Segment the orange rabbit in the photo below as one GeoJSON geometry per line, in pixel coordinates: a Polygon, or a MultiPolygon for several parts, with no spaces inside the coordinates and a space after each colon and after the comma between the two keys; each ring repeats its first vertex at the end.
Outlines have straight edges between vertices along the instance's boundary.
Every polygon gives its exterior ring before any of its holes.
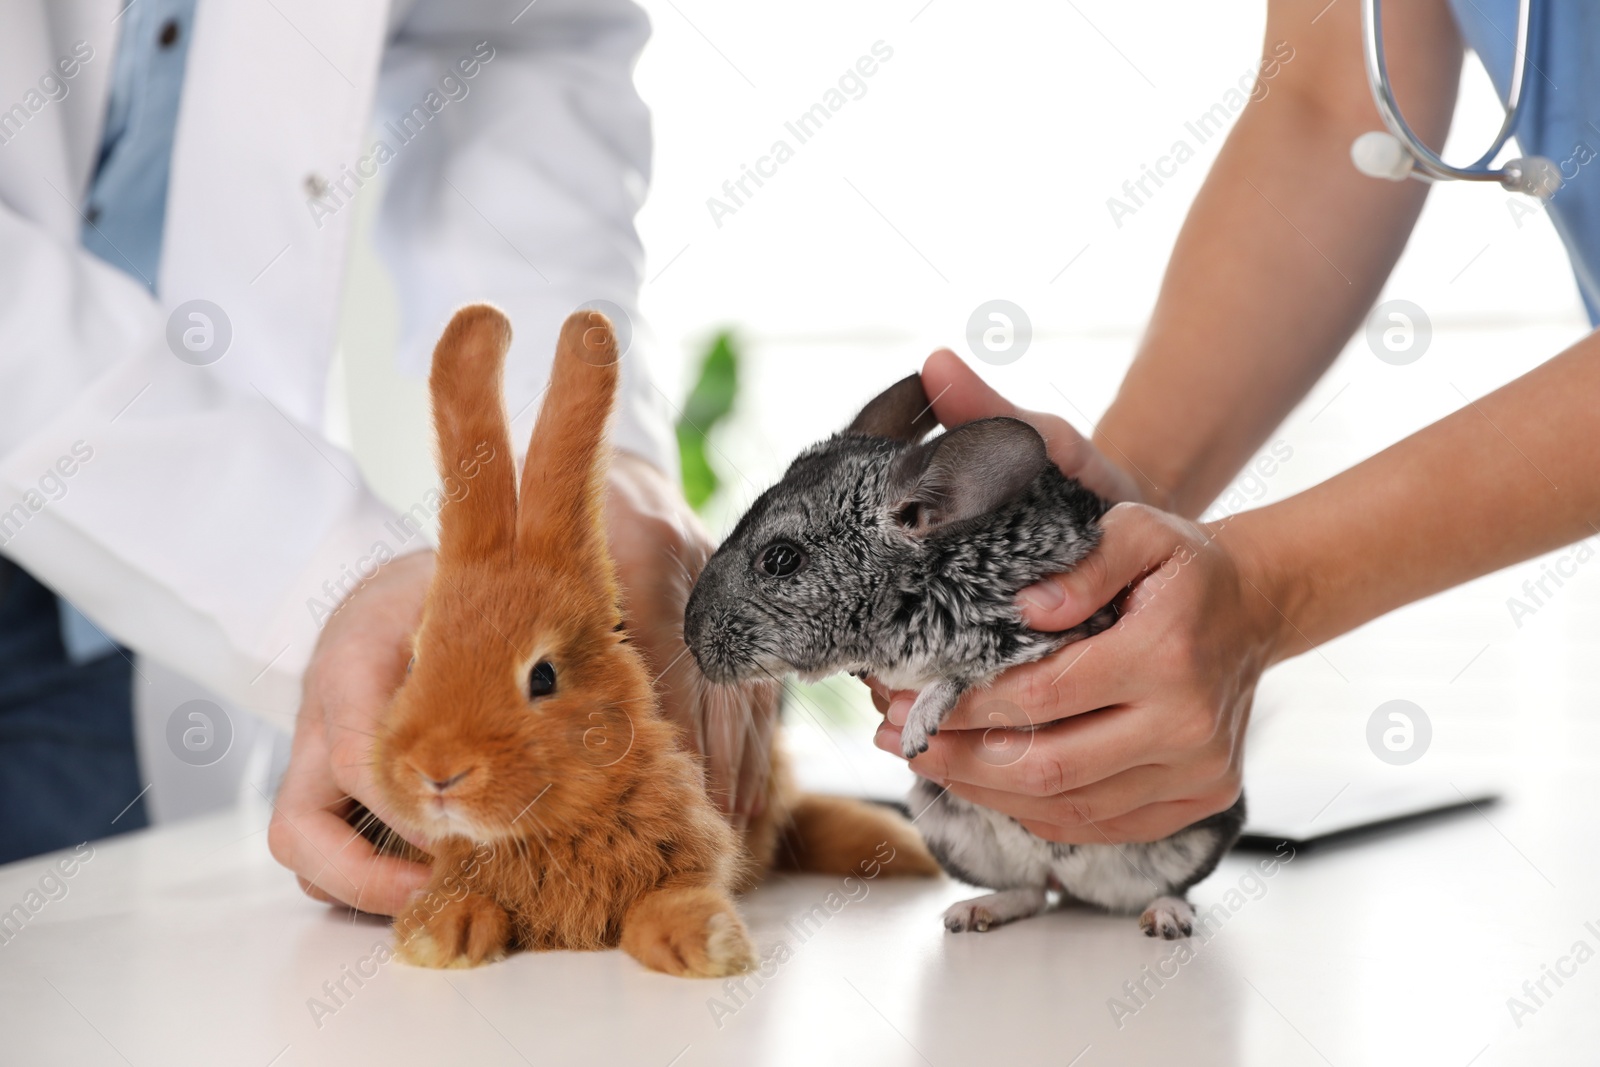
{"type": "Polygon", "coordinates": [[[424,967],[471,966],[499,958],[509,949],[624,949],[648,967],[676,975],[710,977],[741,972],[756,961],[732,895],[777,861],[809,870],[848,873],[890,856],[892,873],[937,874],[937,866],[912,828],[895,814],[856,801],[797,795],[785,766],[775,758],[765,806],[741,843],[706,797],[701,768],[658,708],[643,658],[628,642],[602,517],[609,449],[605,431],[618,379],[617,354],[609,322],[599,312],[579,311],[562,328],[547,395],[533,433],[518,493],[499,383],[511,328],[499,310],[481,304],[458,311],[436,347],[430,380],[442,477],[467,488],[443,507],[437,569],[414,641],[413,665],[386,714],[373,752],[377,783],[402,830],[430,843],[433,878],[396,925],[399,956],[424,967]]]}

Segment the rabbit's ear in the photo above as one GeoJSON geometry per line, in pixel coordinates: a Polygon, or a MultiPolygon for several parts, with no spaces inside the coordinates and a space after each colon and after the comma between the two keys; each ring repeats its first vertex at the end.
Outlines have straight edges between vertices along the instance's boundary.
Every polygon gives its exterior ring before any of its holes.
{"type": "Polygon", "coordinates": [[[906,443],[916,443],[937,426],[937,419],[926,397],[918,374],[913,374],[892,385],[867,404],[845,432],[851,434],[881,437],[906,443]]]}
{"type": "Polygon", "coordinates": [[[429,380],[437,442],[437,464],[447,497],[440,514],[440,558],[447,560],[474,560],[509,550],[514,529],[515,507],[515,474],[501,392],[502,365],[512,336],[509,322],[499,310],[488,305],[472,305],[457,311],[435,347],[429,380]],[[451,491],[464,485],[465,492],[451,491]]]}
{"type": "Polygon", "coordinates": [[[521,482],[518,527],[519,548],[538,558],[566,562],[594,576],[611,573],[603,522],[604,484],[609,462],[607,427],[619,376],[619,359],[614,330],[606,316],[594,310],[581,310],[568,317],[561,330],[548,387],[533,432],[521,482]]]}
{"type": "Polygon", "coordinates": [[[1049,461],[1044,440],[1032,426],[1013,418],[1000,417],[973,421],[948,432],[933,441],[914,447],[896,459],[890,475],[891,515],[916,537],[989,512],[1023,492],[1049,461]]]}

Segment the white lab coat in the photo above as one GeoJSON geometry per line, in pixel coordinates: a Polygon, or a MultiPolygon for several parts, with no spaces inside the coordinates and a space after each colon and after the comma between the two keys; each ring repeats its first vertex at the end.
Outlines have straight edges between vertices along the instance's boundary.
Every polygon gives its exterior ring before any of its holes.
{"type": "MultiPolygon", "coordinates": [[[[428,123],[380,167],[388,184],[377,234],[404,308],[400,361],[421,373],[450,310],[484,298],[508,309],[516,334],[506,389],[514,413],[540,393],[559,321],[584,301],[607,298],[633,313],[643,255],[631,221],[645,194],[650,148],[648,114],[631,85],[632,64],[649,31],[645,14],[626,0],[542,0],[530,5],[446,0],[390,5],[380,0],[200,0],[176,133],[158,295],[80,248],[81,213],[100,139],[123,0],[0,0],[0,123],[11,117],[0,161],[0,551],[67,597],[116,639],[287,727],[299,700],[299,679],[320,631],[318,605],[381,552],[416,549],[396,535],[395,516],[367,490],[352,459],[324,437],[324,398],[354,209],[312,211],[309,200],[361,166],[385,120],[420,103],[483,40],[495,55],[428,123]],[[166,341],[169,311],[197,297],[223,308],[233,330],[227,355],[208,367],[180,362],[166,341]],[[69,80],[38,89],[79,41],[94,51],[69,80]]],[[[625,362],[625,399],[615,430],[619,445],[667,464],[666,402],[642,374],[643,328],[625,362]]],[[[528,407],[513,430],[523,442],[537,407],[528,407]]]]}

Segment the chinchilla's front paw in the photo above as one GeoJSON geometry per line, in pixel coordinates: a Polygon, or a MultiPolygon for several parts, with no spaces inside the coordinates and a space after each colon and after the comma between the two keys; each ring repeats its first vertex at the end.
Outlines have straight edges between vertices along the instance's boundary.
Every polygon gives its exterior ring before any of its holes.
{"type": "Polygon", "coordinates": [[[908,760],[912,759],[928,750],[930,743],[930,735],[937,733],[937,723],[930,728],[924,723],[912,716],[902,729],[902,755],[908,760]]]}
{"type": "Polygon", "coordinates": [[[947,708],[938,703],[920,697],[908,711],[906,722],[902,729],[902,755],[909,760],[927,751],[930,746],[930,738],[939,732],[940,723],[947,708]]]}
{"type": "Polygon", "coordinates": [[[963,680],[941,679],[930,684],[921,691],[907,712],[906,722],[902,728],[902,755],[909,760],[928,750],[931,737],[937,734],[944,718],[955,705],[967,685],[963,680]]]}

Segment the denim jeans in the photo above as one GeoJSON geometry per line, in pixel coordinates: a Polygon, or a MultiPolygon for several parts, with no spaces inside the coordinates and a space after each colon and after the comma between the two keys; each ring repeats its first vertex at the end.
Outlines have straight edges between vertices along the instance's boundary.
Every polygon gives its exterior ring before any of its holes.
{"type": "Polygon", "coordinates": [[[59,603],[55,594],[8,560],[0,559],[0,863],[6,862],[143,827],[148,821],[143,799],[134,741],[130,660],[115,650],[84,663],[73,663],[63,643],[59,603]]]}

